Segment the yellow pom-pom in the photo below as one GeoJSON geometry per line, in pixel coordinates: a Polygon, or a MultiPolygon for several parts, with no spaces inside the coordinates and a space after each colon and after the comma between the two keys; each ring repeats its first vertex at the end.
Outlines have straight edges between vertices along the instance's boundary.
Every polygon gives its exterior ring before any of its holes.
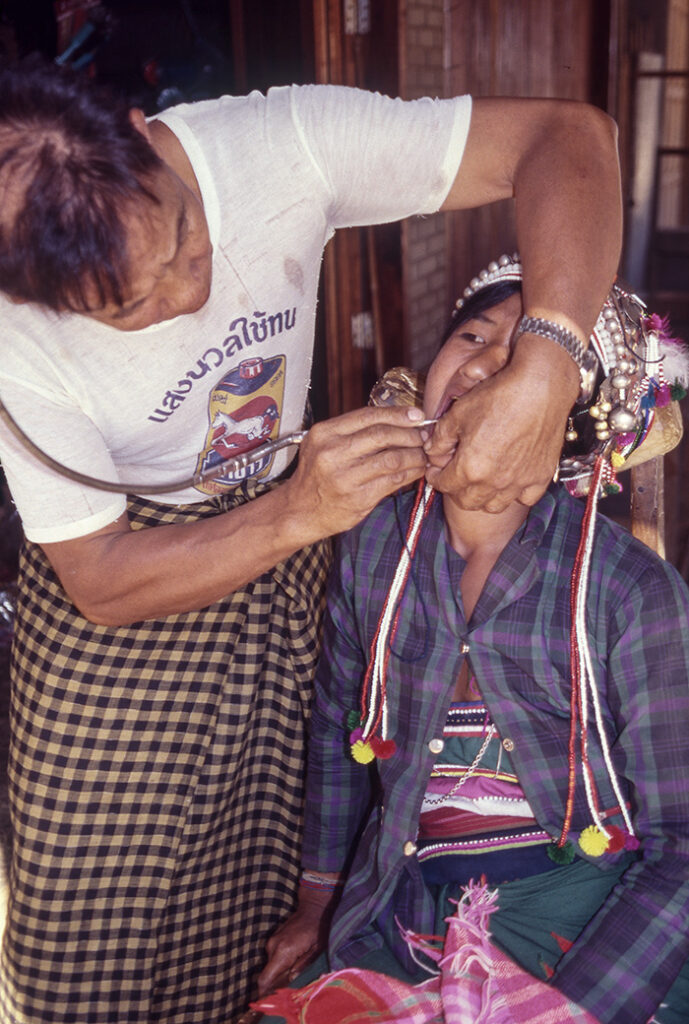
{"type": "Polygon", "coordinates": [[[351,747],[352,758],[358,763],[363,764],[367,764],[374,760],[375,756],[374,752],[370,744],[361,740],[357,740],[351,747]]]}
{"type": "Polygon", "coordinates": [[[613,468],[617,469],[624,465],[625,461],[625,457],[621,453],[617,452],[613,452],[610,457],[613,468]]]}
{"type": "Polygon", "coordinates": [[[590,856],[598,857],[607,851],[609,840],[595,825],[589,825],[581,834],[579,838],[579,845],[582,851],[590,856]]]}

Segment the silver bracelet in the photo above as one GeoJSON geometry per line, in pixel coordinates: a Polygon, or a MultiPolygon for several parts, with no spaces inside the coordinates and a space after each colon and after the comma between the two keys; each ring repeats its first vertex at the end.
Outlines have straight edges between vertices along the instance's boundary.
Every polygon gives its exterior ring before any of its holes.
{"type": "Polygon", "coordinates": [[[334,891],[338,888],[344,885],[344,880],[340,878],[334,878],[315,872],[304,869],[301,874],[301,881],[308,886],[325,890],[334,891]]]}
{"type": "Polygon", "coordinates": [[[555,322],[538,317],[531,317],[524,315],[518,324],[515,336],[515,341],[521,334],[528,333],[543,337],[554,342],[566,351],[579,368],[580,374],[580,392],[576,402],[581,404],[589,401],[592,396],[599,364],[595,354],[590,349],[586,349],[575,335],[565,327],[555,322]]]}

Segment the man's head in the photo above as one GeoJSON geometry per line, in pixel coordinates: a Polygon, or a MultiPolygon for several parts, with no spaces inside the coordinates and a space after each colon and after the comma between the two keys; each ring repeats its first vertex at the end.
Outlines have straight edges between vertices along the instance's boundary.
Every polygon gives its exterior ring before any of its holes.
{"type": "Polygon", "coordinates": [[[33,57],[0,71],[0,289],[17,301],[35,302],[57,310],[84,312],[126,305],[137,270],[132,271],[129,237],[136,210],[146,209],[153,221],[160,204],[158,183],[170,173],[124,105],[89,81],[33,57]]]}

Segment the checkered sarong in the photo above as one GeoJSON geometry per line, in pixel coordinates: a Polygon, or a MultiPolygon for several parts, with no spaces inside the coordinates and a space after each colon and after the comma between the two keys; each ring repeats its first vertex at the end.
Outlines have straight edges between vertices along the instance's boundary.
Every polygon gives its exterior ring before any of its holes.
{"type": "MultiPolygon", "coordinates": [[[[268,934],[292,911],[298,878],[304,742],[318,642],[329,546],[322,544],[300,552],[220,602],[202,610],[120,628],[99,627],[85,620],[67,599],[38,546],[27,544],[22,557],[18,619],[13,656],[12,733],[10,795],[15,836],[9,914],[1,961],[0,1018],[4,1024],[224,1024],[245,1006],[268,934]]],[[[134,498],[129,510],[134,529],[211,516],[257,494],[246,487],[244,492],[177,509],[134,498]]]]}

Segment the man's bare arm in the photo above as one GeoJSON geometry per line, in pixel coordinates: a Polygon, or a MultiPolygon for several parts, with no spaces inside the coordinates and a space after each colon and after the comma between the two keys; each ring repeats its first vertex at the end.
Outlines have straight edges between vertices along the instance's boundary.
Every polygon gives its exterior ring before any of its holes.
{"type": "MultiPolygon", "coordinates": [[[[622,217],[615,125],[604,113],[586,105],[564,101],[489,99],[475,101],[465,156],[443,210],[466,208],[514,196],[518,242],[524,268],[523,292],[525,313],[557,321],[572,330],[585,345],[614,277],[620,252],[622,217]]],[[[519,340],[509,367],[455,404],[435,429],[428,451],[434,467],[427,476],[440,490],[460,491],[465,507],[499,511],[516,498],[530,505],[542,494],[557,464],[567,414],[578,394],[578,371],[572,360],[553,343],[525,333],[519,340]]]]}
{"type": "Polygon", "coordinates": [[[514,197],[519,249],[524,267],[524,302],[527,315],[566,318],[585,344],[617,270],[622,234],[622,211],[615,124],[604,112],[585,104],[553,100],[477,99],[474,104],[467,146],[457,177],[443,206],[444,210],[462,209],[514,197]]]}
{"type": "Polygon", "coordinates": [[[421,433],[413,425],[422,415],[419,410],[363,409],[314,426],[302,446],[299,464],[293,476],[274,490],[225,514],[188,524],[131,530],[125,514],[108,527],[74,540],[42,545],[71,600],[88,619],[102,625],[121,625],[207,606],[269,569],[301,547],[354,526],[386,495],[422,476],[425,466],[421,433]]]}

